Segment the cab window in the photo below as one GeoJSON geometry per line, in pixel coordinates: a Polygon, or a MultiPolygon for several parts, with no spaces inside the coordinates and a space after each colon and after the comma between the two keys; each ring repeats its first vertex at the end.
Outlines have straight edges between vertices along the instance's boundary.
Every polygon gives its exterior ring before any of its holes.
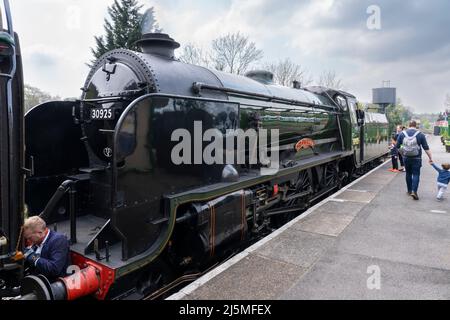
{"type": "Polygon", "coordinates": [[[348,102],[350,113],[350,115],[352,123],[357,124],[356,109],[357,109],[356,102],[355,100],[351,99],[349,99],[348,102]]]}

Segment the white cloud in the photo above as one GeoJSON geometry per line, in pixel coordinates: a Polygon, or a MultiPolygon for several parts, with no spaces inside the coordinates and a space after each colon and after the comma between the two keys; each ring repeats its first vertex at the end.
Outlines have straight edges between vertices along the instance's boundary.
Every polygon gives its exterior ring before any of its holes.
{"type": "MultiPolygon", "coordinates": [[[[183,44],[193,42],[206,46],[214,39],[229,32],[240,32],[248,35],[265,53],[265,61],[279,60],[287,57],[307,68],[317,77],[322,70],[336,70],[344,82],[348,90],[368,102],[371,98],[371,88],[381,85],[382,80],[391,80],[392,84],[398,87],[398,94],[404,102],[419,111],[440,111],[443,107],[442,102],[446,92],[450,92],[450,49],[447,28],[450,22],[447,13],[450,8],[448,1],[437,0],[430,4],[425,1],[416,1],[411,5],[399,0],[377,0],[381,8],[382,31],[371,31],[366,28],[367,15],[366,10],[371,1],[342,0],[299,0],[223,0],[219,1],[197,0],[141,0],[140,3],[147,7],[154,6],[159,25],[177,41],[183,44]]],[[[85,65],[91,58],[90,47],[94,47],[94,36],[102,34],[106,9],[114,0],[45,0],[21,1],[11,2],[16,29],[21,37],[26,82],[51,93],[63,96],[78,96],[88,71],[85,65]]]]}
{"type": "Polygon", "coordinates": [[[12,1],[11,6],[13,15],[15,31],[19,34],[23,59],[25,82],[52,94],[67,97],[80,96],[80,89],[89,70],[85,65],[91,58],[90,47],[94,47],[94,35],[103,34],[103,20],[105,16],[107,6],[111,4],[113,0],[95,0],[95,6],[92,1],[84,0],[35,0],[31,1],[12,1]]]}

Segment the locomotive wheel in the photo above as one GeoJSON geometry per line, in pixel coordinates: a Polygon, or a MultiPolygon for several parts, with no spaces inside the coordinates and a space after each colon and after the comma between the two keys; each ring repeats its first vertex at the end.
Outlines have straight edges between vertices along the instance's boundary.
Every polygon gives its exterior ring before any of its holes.
{"type": "MultiPolygon", "coordinates": [[[[298,179],[296,185],[296,189],[295,193],[302,193],[308,191],[312,192],[313,188],[312,183],[312,177],[310,174],[309,170],[304,170],[299,173],[298,179]]],[[[309,201],[310,195],[298,198],[288,201],[286,207],[292,207],[296,206],[300,209],[306,209],[309,205],[309,201]]],[[[290,212],[285,214],[284,219],[286,221],[290,221],[298,215],[298,212],[290,212]]]]}
{"type": "Polygon", "coordinates": [[[335,163],[330,163],[332,164],[327,164],[324,168],[324,172],[323,176],[322,183],[324,189],[330,189],[338,185],[338,173],[335,163]]]}
{"type": "Polygon", "coordinates": [[[353,175],[354,171],[353,169],[349,171],[340,171],[339,175],[340,175],[339,179],[340,181],[339,185],[339,189],[345,186],[351,182],[353,175]]]}
{"type": "MultiPolygon", "coordinates": [[[[296,189],[296,193],[301,193],[310,190],[312,190],[312,178],[308,170],[304,170],[299,173],[299,176],[297,182],[296,189]]],[[[307,206],[309,196],[305,196],[305,197],[295,199],[288,203],[288,206],[299,205],[301,204],[307,206]]]]}
{"type": "Polygon", "coordinates": [[[316,192],[314,184],[313,173],[309,168],[298,173],[298,177],[295,184],[295,191],[290,191],[289,196],[294,196],[299,194],[306,193],[302,196],[287,201],[283,207],[287,209],[292,209],[296,208],[299,210],[290,211],[278,216],[274,216],[272,219],[272,225],[276,228],[281,227],[282,225],[298,216],[301,212],[309,207],[310,203],[311,196],[316,192]]]}

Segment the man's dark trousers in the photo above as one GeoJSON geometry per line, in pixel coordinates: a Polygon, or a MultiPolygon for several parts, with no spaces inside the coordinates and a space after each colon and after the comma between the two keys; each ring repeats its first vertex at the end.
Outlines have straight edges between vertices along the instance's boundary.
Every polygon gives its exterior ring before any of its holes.
{"type": "Polygon", "coordinates": [[[406,174],[406,180],[407,188],[409,193],[413,192],[417,193],[419,184],[420,174],[420,170],[422,165],[422,161],[421,158],[412,158],[404,157],[405,168],[406,174]]]}

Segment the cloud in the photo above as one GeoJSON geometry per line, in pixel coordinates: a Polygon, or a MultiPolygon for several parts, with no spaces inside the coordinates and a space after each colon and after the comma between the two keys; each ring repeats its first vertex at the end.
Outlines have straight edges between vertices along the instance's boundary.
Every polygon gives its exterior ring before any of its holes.
{"type": "Polygon", "coordinates": [[[58,63],[55,61],[55,57],[54,55],[43,52],[38,52],[30,56],[29,60],[31,64],[40,66],[46,68],[55,66],[58,63]]]}
{"type": "MultiPolygon", "coordinates": [[[[146,8],[153,6],[160,27],[183,45],[191,41],[207,47],[213,39],[230,32],[240,32],[248,35],[265,54],[265,62],[288,58],[306,68],[317,78],[323,70],[335,70],[343,80],[347,89],[366,102],[371,100],[371,88],[380,86],[383,80],[390,80],[398,89],[398,96],[417,111],[442,111],[445,94],[450,91],[450,33],[447,28],[450,24],[450,2],[446,0],[427,1],[423,0],[320,0],[222,0],[218,1],[200,0],[140,0],[146,8]],[[366,9],[371,5],[378,5],[381,11],[381,30],[369,30],[366,23],[369,16],[366,9]]],[[[78,95],[88,70],[84,64],[91,59],[90,47],[94,47],[94,35],[102,34],[106,9],[114,0],[35,0],[11,2],[17,30],[21,36],[26,80],[46,91],[64,96],[78,95]]]]}
{"type": "Polygon", "coordinates": [[[369,17],[366,10],[373,1],[347,0],[340,1],[330,1],[328,7],[320,2],[312,1],[303,9],[294,13],[290,23],[297,30],[301,30],[293,37],[293,45],[302,50],[318,52],[320,50],[322,55],[337,55],[369,62],[386,62],[395,61],[440,50],[450,42],[450,34],[447,30],[450,23],[450,2],[442,0],[434,0],[432,7],[428,2],[389,0],[378,0],[377,4],[381,11],[381,30],[368,30],[366,23],[369,17]]]}
{"type": "Polygon", "coordinates": [[[31,1],[12,1],[11,6],[15,31],[19,34],[24,68],[24,78],[25,82],[52,94],[64,97],[80,96],[80,89],[88,72],[85,63],[92,59],[90,49],[94,44],[94,35],[103,34],[103,20],[105,16],[107,7],[113,1],[105,0],[95,0],[95,6],[92,1],[84,0],[35,0],[31,1]]]}

